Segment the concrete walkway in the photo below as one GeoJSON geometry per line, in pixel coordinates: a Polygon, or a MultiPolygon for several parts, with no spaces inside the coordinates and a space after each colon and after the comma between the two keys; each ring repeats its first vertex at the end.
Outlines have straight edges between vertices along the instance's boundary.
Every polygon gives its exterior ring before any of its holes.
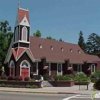
{"type": "MultiPolygon", "coordinates": [[[[0,91],[3,92],[16,92],[31,93],[38,93],[53,94],[92,94],[94,92],[93,88],[93,84],[92,82],[89,86],[89,89],[87,90],[86,91],[87,87],[85,86],[80,86],[80,91],[79,89],[79,85],[75,85],[71,87],[46,87],[34,89],[26,88],[14,88],[0,87],[0,91]]],[[[100,91],[95,91],[98,92],[100,91]]]]}

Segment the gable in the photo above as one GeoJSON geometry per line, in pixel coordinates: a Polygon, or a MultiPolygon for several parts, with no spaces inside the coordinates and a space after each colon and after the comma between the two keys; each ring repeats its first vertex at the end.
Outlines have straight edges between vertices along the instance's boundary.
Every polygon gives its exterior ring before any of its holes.
{"type": "Polygon", "coordinates": [[[28,21],[25,15],[20,24],[21,25],[30,26],[28,21]]]}

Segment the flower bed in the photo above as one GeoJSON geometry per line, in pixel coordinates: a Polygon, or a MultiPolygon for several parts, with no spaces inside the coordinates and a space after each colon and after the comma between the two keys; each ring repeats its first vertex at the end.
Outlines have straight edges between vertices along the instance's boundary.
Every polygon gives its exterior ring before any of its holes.
{"type": "Polygon", "coordinates": [[[54,79],[54,81],[49,81],[53,86],[58,87],[70,87],[74,85],[74,81],[72,76],[68,75],[63,76],[59,75],[60,76],[55,76],[54,79]]]}
{"type": "Polygon", "coordinates": [[[21,87],[22,89],[22,87],[27,88],[33,88],[31,87],[36,88],[40,88],[41,86],[41,82],[37,82],[23,81],[9,81],[3,80],[5,81],[1,80],[0,82],[0,86],[3,87],[19,87],[17,88],[21,87]]]}
{"type": "Polygon", "coordinates": [[[20,76],[14,76],[16,77],[12,76],[8,76],[8,77],[5,75],[1,75],[0,78],[0,87],[11,87],[24,88],[40,88],[41,86],[41,82],[38,81],[37,83],[34,79],[30,79],[29,77],[26,77],[24,81],[22,81],[22,77],[20,76]]]}

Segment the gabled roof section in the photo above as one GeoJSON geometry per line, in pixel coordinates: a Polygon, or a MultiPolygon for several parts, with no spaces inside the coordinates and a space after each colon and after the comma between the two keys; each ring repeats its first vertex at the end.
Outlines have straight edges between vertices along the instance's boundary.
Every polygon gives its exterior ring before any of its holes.
{"type": "Polygon", "coordinates": [[[29,15],[29,11],[25,9],[19,8],[18,9],[18,13],[19,23],[21,23],[21,21],[22,21],[25,16],[30,24],[29,15]]]}
{"type": "Polygon", "coordinates": [[[41,60],[42,57],[46,57],[46,60],[49,62],[57,62],[55,63],[59,62],[63,62],[62,63],[67,59],[69,59],[71,63],[76,64],[83,64],[85,60],[86,61],[90,62],[99,61],[100,61],[100,59],[96,56],[92,55],[88,55],[85,53],[84,52],[77,44],[75,44],[64,42],[51,40],[37,37],[30,36],[30,50],[32,51],[32,55],[33,54],[35,59],[40,60],[41,60]],[[39,47],[40,43],[43,47],[42,49],[40,48],[39,47]],[[51,45],[54,49],[52,50],[50,49],[51,45]],[[61,48],[63,48],[63,52],[62,53],[61,48]],[[71,49],[72,51],[72,52],[70,51],[71,49]],[[80,50],[80,54],[79,52],[80,50]]]}
{"type": "Polygon", "coordinates": [[[12,48],[12,52],[14,57],[16,61],[18,61],[22,55],[26,52],[31,60],[34,62],[34,58],[32,53],[30,49],[26,48],[20,48],[16,49],[12,48]]]}

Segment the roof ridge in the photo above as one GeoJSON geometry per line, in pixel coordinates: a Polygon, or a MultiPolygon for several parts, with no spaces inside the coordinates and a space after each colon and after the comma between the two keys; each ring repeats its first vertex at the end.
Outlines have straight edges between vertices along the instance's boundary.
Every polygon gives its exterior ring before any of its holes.
{"type": "Polygon", "coordinates": [[[29,37],[36,38],[43,39],[48,41],[52,41],[61,43],[65,43],[74,45],[78,45],[79,44],[70,43],[68,42],[55,40],[43,38],[41,37],[37,37],[31,36],[29,37]]]}
{"type": "Polygon", "coordinates": [[[20,8],[21,7],[17,8],[25,11],[30,11],[28,9],[20,8]]]}

